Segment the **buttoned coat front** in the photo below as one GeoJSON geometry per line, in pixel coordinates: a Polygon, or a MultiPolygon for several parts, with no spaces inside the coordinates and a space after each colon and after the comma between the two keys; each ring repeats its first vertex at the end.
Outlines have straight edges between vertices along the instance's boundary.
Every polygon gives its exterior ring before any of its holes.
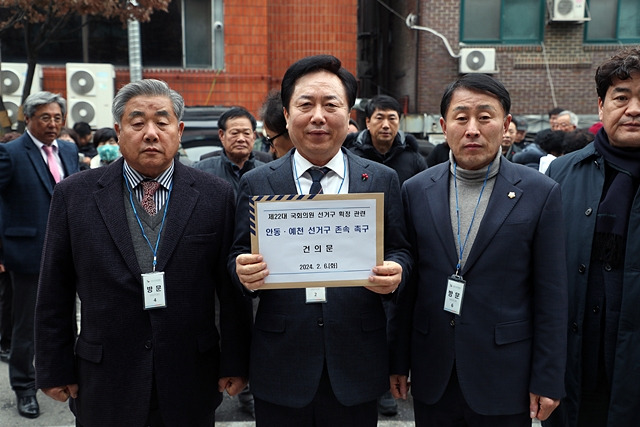
{"type": "MultiPolygon", "coordinates": [[[[8,270],[23,274],[37,274],[39,270],[48,214],[55,183],[40,150],[26,131],[22,136],[6,144],[0,144],[0,212],[4,264],[8,270]]],[[[78,149],[74,143],[58,140],[59,154],[66,176],[78,172],[78,149]]]]}
{"type": "Polygon", "coordinates": [[[174,162],[173,184],[157,256],[157,271],[164,272],[166,308],[144,310],[142,280],[131,235],[142,231],[128,227],[125,203],[129,203],[129,193],[123,181],[123,159],[106,167],[82,172],[61,182],[54,192],[44,251],[36,310],[36,371],[38,389],[77,383],[80,391],[71,406],[81,424],[88,426],[143,426],[148,416],[154,380],[157,390],[158,404],[166,426],[212,426],[215,409],[222,399],[217,386],[219,376],[248,376],[248,350],[252,308],[230,280],[226,270],[226,261],[232,240],[234,195],[230,185],[217,177],[174,162]],[[81,301],[81,331],[75,343],[72,316],[76,291],[81,301]],[[216,326],[216,298],[220,307],[220,334],[216,326]]]}
{"type": "MultiPolygon", "coordinates": [[[[401,291],[391,324],[392,374],[411,375],[412,398],[426,404],[434,404],[441,399],[455,368],[463,395],[472,410],[483,415],[509,415],[529,412],[529,393],[558,399],[564,395],[563,380],[566,349],[566,314],[567,300],[560,186],[538,172],[502,159],[498,174],[475,240],[460,274],[466,282],[460,316],[443,310],[448,278],[455,273],[458,260],[450,212],[449,192],[450,162],[435,166],[411,178],[403,185],[402,194],[408,232],[415,264],[413,277],[401,291]]],[[[461,230],[461,239],[465,239],[465,230],[461,230]]]]}
{"type": "MultiPolygon", "coordinates": [[[[251,346],[251,390],[256,397],[279,405],[298,408],[308,405],[315,396],[325,363],[334,394],[342,405],[350,406],[374,400],[389,388],[388,367],[388,352],[386,340],[386,317],[382,302],[384,297],[362,287],[326,288],[326,303],[305,303],[305,289],[270,290],[258,291],[259,300],[251,346]]],[[[400,201],[397,174],[388,167],[360,158],[343,149],[348,163],[349,177],[349,193],[384,192],[384,238],[385,260],[397,261],[407,273],[410,266],[400,201]]],[[[292,175],[292,151],[281,158],[245,174],[240,182],[235,240],[229,263],[230,270],[235,276],[235,259],[238,254],[250,253],[249,200],[253,195],[278,195],[297,194],[297,187],[292,175]]]]}
{"type": "MultiPolygon", "coordinates": [[[[587,306],[587,293],[592,245],[595,231],[597,214],[605,182],[605,161],[592,142],[582,149],[553,160],[546,173],[562,186],[564,215],[567,221],[566,235],[569,296],[568,321],[567,325],[568,345],[566,383],[567,395],[545,426],[577,427],[581,396],[583,365],[582,361],[583,327],[587,306]]],[[[615,344],[615,355],[607,427],[640,425],[640,308],[640,192],[635,195],[630,213],[622,285],[622,300],[616,337],[610,337],[615,344]]]]}

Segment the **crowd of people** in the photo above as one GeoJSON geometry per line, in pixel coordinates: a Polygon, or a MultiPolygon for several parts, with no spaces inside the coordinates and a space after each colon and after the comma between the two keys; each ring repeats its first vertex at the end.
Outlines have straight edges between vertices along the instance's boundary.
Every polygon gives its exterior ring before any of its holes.
{"type": "Polygon", "coordinates": [[[640,425],[640,327],[637,233],[640,228],[640,48],[628,48],[608,59],[596,70],[599,122],[588,129],[580,128],[577,114],[559,107],[549,111],[549,128],[531,135],[524,117],[513,117],[509,92],[499,80],[484,74],[466,74],[448,85],[440,101],[440,124],[446,141],[425,155],[412,135],[400,131],[403,109],[393,96],[375,95],[366,106],[363,131],[350,116],[357,94],[357,79],[332,55],[309,56],[288,67],[279,90],[268,94],[260,111],[268,154],[255,149],[257,120],[245,107],[230,107],[218,120],[221,150],[194,163],[179,161],[185,100],[164,82],[147,78],[123,86],[113,100],[114,127],[94,130],[85,122],[65,129],[66,103],[62,96],[41,91],[24,101],[25,134],[7,133],[0,147],[0,212],[2,255],[0,266],[0,359],[6,362],[18,412],[29,419],[40,416],[36,390],[70,405],[78,426],[212,426],[224,391],[238,397],[243,409],[255,416],[257,426],[377,426],[378,414],[396,415],[396,399],[411,397],[417,426],[530,426],[534,417],[549,427],[620,427],[640,425]],[[330,283],[293,280],[285,289],[269,289],[275,255],[256,252],[255,199],[286,195],[312,199],[318,196],[381,193],[384,201],[377,220],[383,253],[361,286],[340,286],[340,271],[330,283]]]}

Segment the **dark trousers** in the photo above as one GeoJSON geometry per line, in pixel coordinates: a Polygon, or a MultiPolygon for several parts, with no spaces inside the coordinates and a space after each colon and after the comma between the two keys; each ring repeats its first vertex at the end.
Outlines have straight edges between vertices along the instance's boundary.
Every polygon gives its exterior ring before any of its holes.
{"type": "Polygon", "coordinates": [[[376,400],[353,406],[344,406],[336,398],[331,387],[328,375],[325,368],[322,375],[319,387],[314,398],[310,404],[301,408],[292,408],[271,403],[254,396],[256,420],[256,427],[332,427],[339,426],[362,427],[377,427],[377,407],[376,400]]]}
{"type": "Polygon", "coordinates": [[[0,274],[0,349],[5,350],[11,348],[12,330],[12,303],[13,293],[10,273],[4,272],[0,274]]]}
{"type": "Polygon", "coordinates": [[[9,365],[9,374],[11,386],[18,396],[36,396],[35,386],[34,351],[34,317],[38,280],[38,274],[23,274],[11,272],[13,291],[13,324],[12,341],[9,365]]]}
{"type": "Polygon", "coordinates": [[[454,368],[450,381],[441,399],[436,403],[431,405],[423,403],[414,399],[415,426],[421,427],[531,427],[531,421],[528,412],[522,414],[498,416],[489,416],[478,414],[471,409],[465,400],[459,385],[457,375],[454,368]]]}

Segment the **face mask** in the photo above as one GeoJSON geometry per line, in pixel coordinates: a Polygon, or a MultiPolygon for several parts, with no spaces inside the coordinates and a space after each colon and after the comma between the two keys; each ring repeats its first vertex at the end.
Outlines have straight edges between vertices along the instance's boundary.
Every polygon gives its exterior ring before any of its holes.
{"type": "Polygon", "coordinates": [[[119,145],[114,145],[106,144],[97,148],[97,150],[101,160],[105,162],[111,162],[116,159],[120,156],[119,145]]]}

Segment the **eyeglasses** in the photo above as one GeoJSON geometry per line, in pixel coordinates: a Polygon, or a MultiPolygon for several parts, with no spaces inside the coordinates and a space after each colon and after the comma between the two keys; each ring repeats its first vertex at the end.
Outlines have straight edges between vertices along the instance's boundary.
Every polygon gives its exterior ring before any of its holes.
{"type": "Polygon", "coordinates": [[[279,137],[287,133],[286,129],[285,131],[278,134],[272,137],[270,137],[267,135],[265,135],[265,141],[270,147],[274,147],[274,140],[279,137]]]}
{"type": "Polygon", "coordinates": [[[53,122],[56,124],[61,124],[63,120],[62,116],[51,116],[47,114],[45,114],[38,117],[38,118],[42,123],[47,124],[53,122]]]}

